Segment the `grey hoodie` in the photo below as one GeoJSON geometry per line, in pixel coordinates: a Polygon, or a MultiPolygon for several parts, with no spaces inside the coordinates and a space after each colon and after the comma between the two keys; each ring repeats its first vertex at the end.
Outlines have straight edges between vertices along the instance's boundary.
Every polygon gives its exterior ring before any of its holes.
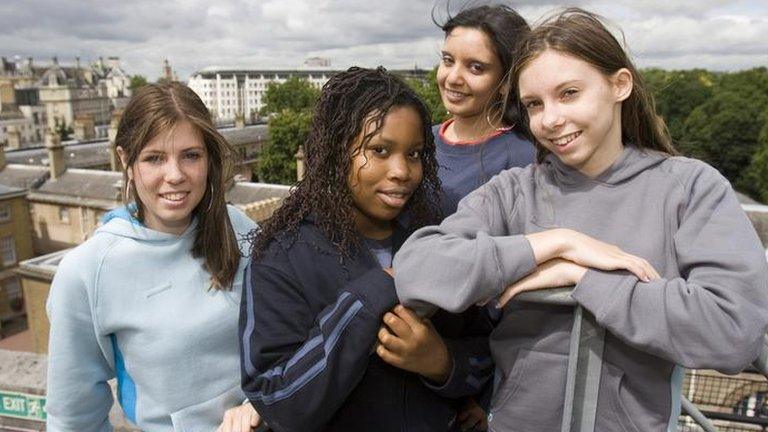
{"type": "MultiPolygon", "coordinates": [[[[460,202],[458,212],[439,225],[418,230],[404,245],[394,259],[398,295],[403,303],[422,309],[431,304],[455,312],[494,296],[535,269],[533,252],[524,234],[560,227],[574,229],[648,260],[663,278],[645,283],[625,271],[589,270],[571,294],[607,331],[595,430],[636,432],[676,430],[683,373],[680,367],[716,369],[730,374],[739,371],[757,357],[768,320],[768,268],[757,235],[740,207],[728,182],[714,169],[699,161],[644,151],[628,145],[612,166],[593,180],[549,155],[542,164],[503,172],[460,202]]],[[[491,410],[490,429],[497,431],[557,431],[560,427],[564,397],[568,344],[572,318],[571,307],[509,302],[490,340],[498,375],[491,410]]]]}

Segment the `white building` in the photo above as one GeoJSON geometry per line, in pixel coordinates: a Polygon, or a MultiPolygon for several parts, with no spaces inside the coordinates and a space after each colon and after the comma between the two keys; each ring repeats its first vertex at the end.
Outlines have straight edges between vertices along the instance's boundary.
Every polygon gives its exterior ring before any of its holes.
{"type": "Polygon", "coordinates": [[[188,86],[197,93],[212,114],[218,123],[233,122],[237,114],[242,114],[247,118],[253,119],[264,105],[263,98],[269,83],[273,82],[282,83],[291,77],[295,76],[306,79],[317,88],[321,88],[336,71],[329,68],[285,70],[260,70],[254,69],[234,70],[210,68],[193,74],[189,79],[188,86]]]}

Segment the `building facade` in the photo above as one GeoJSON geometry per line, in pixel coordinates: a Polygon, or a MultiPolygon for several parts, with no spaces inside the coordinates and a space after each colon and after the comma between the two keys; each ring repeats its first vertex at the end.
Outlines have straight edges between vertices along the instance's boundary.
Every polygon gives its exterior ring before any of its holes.
{"type": "Polygon", "coordinates": [[[319,90],[336,71],[329,68],[320,68],[316,69],[275,70],[245,69],[240,70],[210,69],[194,73],[189,80],[188,86],[197,93],[218,123],[234,122],[237,115],[243,115],[253,122],[258,115],[259,110],[264,106],[264,95],[270,83],[282,83],[292,77],[299,77],[307,80],[319,90]]]}

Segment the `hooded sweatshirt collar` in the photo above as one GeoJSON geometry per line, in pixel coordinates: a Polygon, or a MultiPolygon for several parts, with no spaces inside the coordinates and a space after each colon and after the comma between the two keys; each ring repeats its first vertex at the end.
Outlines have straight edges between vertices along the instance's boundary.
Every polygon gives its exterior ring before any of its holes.
{"type": "Polygon", "coordinates": [[[102,221],[103,225],[96,230],[96,233],[101,232],[106,232],[111,234],[143,241],[166,243],[171,243],[194,236],[198,221],[197,216],[193,217],[190,224],[182,234],[178,235],[157,231],[146,227],[137,219],[132,215],[135,211],[135,204],[132,203],[127,206],[114,209],[103,216],[102,221]]]}
{"type": "Polygon", "coordinates": [[[631,144],[625,144],[622,152],[612,165],[594,178],[589,177],[578,170],[565,164],[555,155],[550,153],[545,158],[542,164],[546,170],[551,172],[557,183],[564,185],[576,185],[588,183],[599,183],[611,185],[616,185],[632,178],[646,170],[663,162],[668,156],[664,153],[648,149],[642,150],[631,144]]]}

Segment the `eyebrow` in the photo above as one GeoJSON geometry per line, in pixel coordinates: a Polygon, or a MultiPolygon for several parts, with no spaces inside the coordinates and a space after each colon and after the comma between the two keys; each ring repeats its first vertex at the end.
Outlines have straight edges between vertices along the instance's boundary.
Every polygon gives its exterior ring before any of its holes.
{"type": "MultiPolygon", "coordinates": [[[[575,79],[572,79],[564,81],[555,87],[555,91],[559,91],[565,87],[569,86],[570,85],[579,84],[583,82],[583,80],[575,79]]],[[[537,98],[537,96],[529,95],[521,95],[520,98],[519,98],[521,102],[537,98]]]]}
{"type": "MultiPolygon", "coordinates": [[[[491,62],[484,61],[476,58],[471,57],[469,58],[470,62],[475,62],[480,64],[486,67],[488,67],[493,63],[491,62]]],[[[441,50],[441,56],[446,56],[455,57],[453,54],[447,51],[441,50]]]]}

